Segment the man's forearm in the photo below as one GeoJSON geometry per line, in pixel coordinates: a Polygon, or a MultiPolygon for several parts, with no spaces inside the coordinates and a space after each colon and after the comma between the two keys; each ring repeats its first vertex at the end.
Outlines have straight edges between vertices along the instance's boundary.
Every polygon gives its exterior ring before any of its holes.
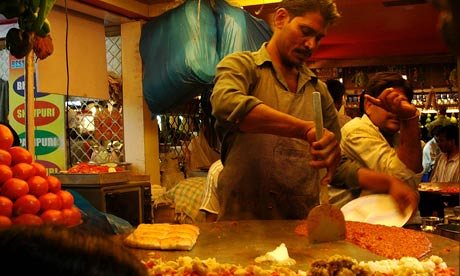
{"type": "Polygon", "coordinates": [[[421,135],[420,129],[418,123],[418,117],[416,117],[406,120],[401,120],[400,137],[399,145],[397,149],[397,153],[400,160],[410,169],[417,174],[423,170],[422,162],[422,158],[421,135]]]}
{"type": "Polygon", "coordinates": [[[287,137],[297,138],[306,140],[307,132],[315,126],[312,121],[305,121],[284,113],[278,111],[264,104],[258,104],[251,110],[239,124],[239,129],[244,132],[253,133],[261,133],[270,134],[287,137]]]}
{"type": "Polygon", "coordinates": [[[393,197],[396,202],[399,209],[402,214],[406,213],[409,206],[413,212],[418,209],[417,208],[419,200],[419,196],[417,190],[411,187],[401,180],[395,177],[381,173],[375,172],[365,168],[358,169],[358,177],[360,185],[363,189],[367,189],[375,192],[386,193],[393,197]]]}
{"type": "Polygon", "coordinates": [[[386,193],[389,191],[391,182],[390,180],[390,176],[383,173],[381,173],[362,167],[357,171],[358,178],[358,182],[361,188],[363,189],[372,191],[376,193],[386,193]]]}

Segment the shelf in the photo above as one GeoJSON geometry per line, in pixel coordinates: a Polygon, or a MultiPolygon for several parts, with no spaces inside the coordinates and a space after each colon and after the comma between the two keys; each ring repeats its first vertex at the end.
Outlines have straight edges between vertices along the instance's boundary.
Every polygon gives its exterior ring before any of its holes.
{"type": "MultiPolygon", "coordinates": [[[[432,88],[434,89],[429,88],[425,89],[415,89],[413,90],[414,94],[427,94],[432,90],[436,93],[456,93],[456,95],[459,91],[458,88],[454,87],[453,86],[451,90],[449,87],[440,87],[436,88],[432,88]]],[[[348,98],[349,95],[351,97],[360,95],[363,89],[347,89],[345,93],[345,94],[348,98]]]]}
{"type": "MultiPolygon", "coordinates": [[[[437,114],[437,110],[431,109],[425,110],[421,108],[417,108],[419,109],[421,113],[432,114],[437,114]]],[[[448,109],[447,108],[446,113],[459,113],[459,109],[457,108],[450,108],[452,109],[448,109]]]]}
{"type": "MultiPolygon", "coordinates": [[[[437,114],[437,110],[432,109],[428,109],[428,110],[423,109],[423,106],[418,106],[417,108],[419,109],[421,113],[424,113],[429,114],[427,113],[433,114],[437,114]]],[[[446,111],[446,113],[459,113],[459,109],[457,108],[448,108],[446,111]]],[[[359,107],[345,107],[345,110],[354,111],[360,110],[359,109],[359,107]]]]}
{"type": "Polygon", "coordinates": [[[451,89],[450,89],[447,87],[437,87],[439,88],[435,88],[431,89],[432,88],[426,89],[415,89],[413,90],[414,94],[420,94],[425,93],[427,94],[432,90],[437,93],[458,93],[458,89],[455,87],[454,87],[451,89]]]}
{"type": "MultiPolygon", "coordinates": [[[[454,102],[443,104],[439,103],[437,104],[438,108],[442,106],[447,107],[447,113],[459,113],[458,90],[456,87],[453,87],[451,91],[448,87],[438,87],[433,89],[436,93],[436,100],[446,100],[454,102]]],[[[437,113],[437,109],[432,109],[424,110],[426,103],[423,101],[428,99],[427,95],[428,95],[431,90],[431,89],[415,89],[413,102],[415,101],[420,102],[415,105],[421,112],[426,114],[437,113]]],[[[346,101],[344,107],[347,110],[351,112],[356,112],[359,108],[359,94],[347,94],[346,97],[346,101]]]]}
{"type": "MultiPolygon", "coordinates": [[[[458,103],[453,103],[451,104],[438,104],[438,107],[446,107],[447,109],[451,108],[455,108],[458,107],[458,103]]],[[[416,104],[414,105],[418,108],[424,108],[425,106],[425,104],[416,104]]]]}

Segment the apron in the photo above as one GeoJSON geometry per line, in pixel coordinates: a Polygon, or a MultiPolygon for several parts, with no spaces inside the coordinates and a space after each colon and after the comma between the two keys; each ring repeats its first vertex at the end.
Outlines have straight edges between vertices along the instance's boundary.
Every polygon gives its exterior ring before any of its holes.
{"type": "MultiPolygon", "coordinates": [[[[257,134],[237,132],[230,137],[232,143],[224,161],[224,167],[220,175],[217,190],[221,206],[219,220],[264,219],[305,219],[311,209],[319,203],[319,197],[318,172],[307,164],[311,159],[308,142],[300,139],[282,137],[268,134],[257,134]]],[[[304,120],[313,120],[313,111],[311,105],[314,87],[310,85],[305,85],[301,92],[293,93],[278,89],[254,89],[254,95],[268,105],[280,111],[304,120]]],[[[277,79],[273,78],[264,80],[265,87],[274,87],[279,86],[277,79]]]]}
{"type": "Polygon", "coordinates": [[[220,204],[219,220],[266,219],[304,219],[308,214],[309,210],[318,204],[319,185],[317,185],[317,170],[312,169],[307,163],[311,158],[309,154],[309,144],[303,140],[264,134],[254,134],[240,133],[233,145],[219,178],[218,192],[220,204]]]}

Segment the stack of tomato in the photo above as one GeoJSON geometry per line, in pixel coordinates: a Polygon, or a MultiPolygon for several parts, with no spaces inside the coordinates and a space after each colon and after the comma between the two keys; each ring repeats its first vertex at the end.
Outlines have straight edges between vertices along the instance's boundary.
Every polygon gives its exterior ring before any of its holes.
{"type": "Polygon", "coordinates": [[[47,175],[46,168],[41,164],[34,161],[30,152],[23,148],[16,146],[12,147],[13,141],[13,136],[10,130],[5,126],[0,124],[0,227],[8,227],[13,224],[39,225],[45,223],[61,224],[69,227],[77,225],[81,222],[81,215],[80,211],[74,204],[74,199],[72,194],[68,191],[61,189],[61,181],[56,177],[47,175]]]}

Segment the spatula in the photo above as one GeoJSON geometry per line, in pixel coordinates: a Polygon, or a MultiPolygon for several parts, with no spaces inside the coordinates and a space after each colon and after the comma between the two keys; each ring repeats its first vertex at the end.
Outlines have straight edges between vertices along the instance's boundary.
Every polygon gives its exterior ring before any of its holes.
{"type": "MultiPolygon", "coordinates": [[[[341,240],[345,239],[345,221],[344,216],[340,209],[333,205],[329,204],[328,185],[322,185],[321,180],[326,174],[326,169],[320,169],[319,171],[317,180],[320,187],[320,204],[312,209],[309,213],[307,219],[308,236],[310,243],[317,243],[341,240]]],[[[314,120],[316,132],[316,139],[319,140],[323,134],[323,123],[321,103],[321,96],[319,92],[313,92],[313,100],[314,120]]]]}

